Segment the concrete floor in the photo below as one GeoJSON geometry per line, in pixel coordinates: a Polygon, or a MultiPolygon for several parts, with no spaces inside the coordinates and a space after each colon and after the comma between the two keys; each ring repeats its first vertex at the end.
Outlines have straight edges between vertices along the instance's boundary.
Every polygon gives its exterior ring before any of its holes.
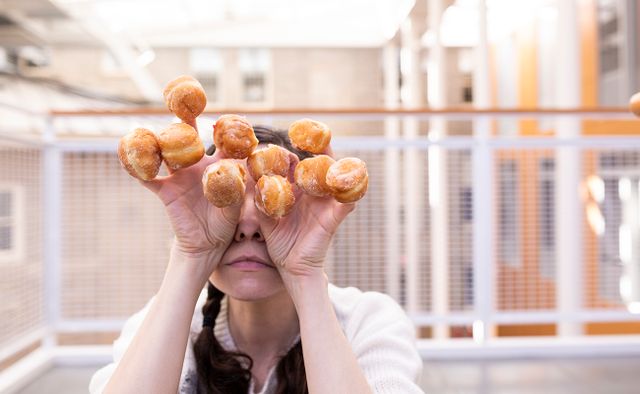
{"type": "MultiPolygon", "coordinates": [[[[595,358],[589,359],[479,361],[467,362],[452,361],[426,362],[421,385],[426,393],[461,394],[569,394],[573,393],[588,394],[623,394],[640,393],[640,358],[595,358]]],[[[62,367],[52,369],[17,393],[24,394],[63,393],[68,394],[87,393],[88,382],[96,367],[62,367]]]]}

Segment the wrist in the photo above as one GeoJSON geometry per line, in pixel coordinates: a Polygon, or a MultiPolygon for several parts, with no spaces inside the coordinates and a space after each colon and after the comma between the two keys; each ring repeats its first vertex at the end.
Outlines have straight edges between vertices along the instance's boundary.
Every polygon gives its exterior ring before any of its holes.
{"type": "Polygon", "coordinates": [[[328,296],[328,280],[326,275],[322,269],[318,268],[311,271],[304,275],[294,275],[287,273],[282,274],[283,280],[296,308],[299,312],[308,305],[314,305],[321,300],[328,296]]]}
{"type": "Polygon", "coordinates": [[[171,245],[171,257],[175,256],[187,261],[193,261],[208,264],[217,264],[217,262],[223,253],[214,248],[203,249],[199,248],[198,249],[182,246],[176,237],[171,245]]]}
{"type": "Polygon", "coordinates": [[[171,249],[169,263],[163,281],[163,285],[173,282],[178,282],[183,286],[199,294],[200,291],[204,286],[220,259],[219,255],[213,251],[193,253],[189,252],[185,252],[174,244],[171,249]]]}

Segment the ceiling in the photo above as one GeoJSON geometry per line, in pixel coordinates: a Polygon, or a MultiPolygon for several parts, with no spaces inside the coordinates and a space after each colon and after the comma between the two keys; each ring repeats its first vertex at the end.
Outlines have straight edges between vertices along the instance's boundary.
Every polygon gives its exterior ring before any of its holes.
{"type": "Polygon", "coordinates": [[[0,0],[0,69],[1,73],[14,72],[11,64],[17,57],[35,65],[48,63],[48,50],[57,46],[72,47],[94,46],[107,49],[138,89],[144,99],[153,102],[157,97],[160,87],[145,66],[155,57],[153,48],[181,47],[268,47],[310,47],[337,48],[380,47],[395,36],[401,24],[411,12],[419,11],[427,1],[404,0],[134,0],[0,0]]]}
{"type": "Polygon", "coordinates": [[[379,47],[393,36],[414,5],[416,0],[185,0],[181,1],[157,0],[0,0],[0,17],[13,23],[3,25],[0,18],[0,45],[14,45],[21,40],[8,41],[10,34],[32,44],[65,44],[88,45],[105,39],[86,27],[90,26],[116,38],[134,41],[138,46],[165,47],[184,47],[205,46],[228,47],[379,47]]]}

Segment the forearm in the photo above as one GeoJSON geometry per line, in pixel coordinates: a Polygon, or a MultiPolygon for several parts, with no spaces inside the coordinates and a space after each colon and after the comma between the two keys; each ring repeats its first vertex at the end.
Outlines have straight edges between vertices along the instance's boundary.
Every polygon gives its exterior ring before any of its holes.
{"type": "Polygon", "coordinates": [[[201,268],[204,264],[199,261],[184,261],[188,259],[173,249],[171,255],[171,259],[162,284],[141,326],[117,367],[106,388],[104,393],[141,393],[145,392],[162,393],[177,393],[193,312],[200,292],[206,281],[206,276],[201,268]]]}
{"type": "Polygon", "coordinates": [[[313,394],[330,393],[371,393],[371,390],[338,321],[330,299],[328,293],[326,277],[322,274],[302,278],[288,284],[289,291],[295,303],[300,324],[300,330],[307,381],[309,392],[313,394]]]}

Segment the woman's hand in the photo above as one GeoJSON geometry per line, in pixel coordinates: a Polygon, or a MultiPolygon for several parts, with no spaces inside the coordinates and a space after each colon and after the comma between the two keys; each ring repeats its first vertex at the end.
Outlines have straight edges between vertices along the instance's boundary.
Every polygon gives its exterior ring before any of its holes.
{"type": "Polygon", "coordinates": [[[296,204],[290,214],[280,219],[272,219],[262,215],[261,229],[265,238],[268,252],[272,260],[279,270],[287,286],[294,280],[317,276],[324,276],[324,263],[330,243],[340,224],[355,207],[355,203],[347,204],[340,203],[329,197],[320,198],[304,194],[298,191],[296,204]]]}
{"type": "Polygon", "coordinates": [[[156,194],[162,201],[176,237],[174,248],[184,257],[204,260],[207,265],[205,271],[209,273],[215,269],[222,255],[232,240],[236,228],[241,207],[240,205],[223,208],[218,208],[211,204],[204,196],[202,182],[202,176],[206,167],[222,158],[220,151],[212,156],[205,155],[197,164],[172,172],[168,176],[160,177],[150,181],[141,181],[142,184],[156,194]]]}
{"type": "MultiPolygon", "coordinates": [[[[340,223],[355,209],[355,203],[346,204],[340,203],[331,197],[316,197],[305,193],[293,183],[293,175],[298,159],[292,152],[292,165],[290,170],[289,179],[293,184],[296,202],[292,211],[285,217],[278,219],[273,219],[261,214],[261,230],[266,242],[269,255],[280,271],[286,285],[289,278],[294,279],[320,275],[324,278],[324,263],[327,251],[340,223]]],[[[330,144],[323,154],[334,156],[330,144]]]]}

